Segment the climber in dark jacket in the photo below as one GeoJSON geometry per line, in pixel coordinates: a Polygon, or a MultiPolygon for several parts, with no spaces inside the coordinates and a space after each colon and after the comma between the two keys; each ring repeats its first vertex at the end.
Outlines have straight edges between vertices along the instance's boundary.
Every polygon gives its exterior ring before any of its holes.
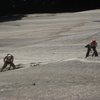
{"type": "Polygon", "coordinates": [[[8,55],[4,57],[4,64],[2,68],[1,69],[1,73],[3,70],[4,69],[8,66],[6,65],[10,65],[10,66],[9,70],[10,69],[12,65],[13,69],[15,69],[16,68],[13,62],[14,60],[14,56],[10,54],[6,54],[8,55]]]}
{"type": "Polygon", "coordinates": [[[96,49],[97,45],[96,39],[95,41],[94,39],[90,44],[91,46],[91,50],[92,48],[93,52],[92,56],[98,56],[98,53],[96,49]]]}
{"type": "Polygon", "coordinates": [[[87,52],[85,57],[86,59],[89,55],[91,51],[91,45],[89,44],[88,43],[85,47],[87,48],[87,52]]]}
{"type": "Polygon", "coordinates": [[[93,50],[92,57],[94,56],[98,56],[98,53],[96,49],[97,45],[97,44],[96,40],[93,40],[93,41],[85,46],[87,48],[87,52],[85,57],[87,58],[89,56],[90,52],[92,52],[93,50]]]}

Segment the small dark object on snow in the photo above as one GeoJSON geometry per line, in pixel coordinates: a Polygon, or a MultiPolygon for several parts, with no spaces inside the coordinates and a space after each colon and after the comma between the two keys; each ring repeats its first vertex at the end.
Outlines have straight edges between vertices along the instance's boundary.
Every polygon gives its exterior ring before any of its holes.
{"type": "Polygon", "coordinates": [[[31,85],[35,86],[37,84],[34,83],[31,85]]]}

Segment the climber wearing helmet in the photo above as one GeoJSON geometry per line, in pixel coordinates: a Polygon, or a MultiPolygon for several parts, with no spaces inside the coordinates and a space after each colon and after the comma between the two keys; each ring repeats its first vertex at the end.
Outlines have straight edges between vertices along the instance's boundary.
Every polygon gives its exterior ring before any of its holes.
{"type": "MultiPolygon", "coordinates": [[[[2,68],[1,67],[1,71],[2,73],[3,69],[5,69],[7,65],[10,65],[10,67],[12,66],[14,70],[16,68],[13,62],[14,60],[14,56],[10,54],[6,54],[8,55],[4,57],[4,64],[2,68]]],[[[11,68],[9,68],[9,69],[10,69],[11,68]]]]}

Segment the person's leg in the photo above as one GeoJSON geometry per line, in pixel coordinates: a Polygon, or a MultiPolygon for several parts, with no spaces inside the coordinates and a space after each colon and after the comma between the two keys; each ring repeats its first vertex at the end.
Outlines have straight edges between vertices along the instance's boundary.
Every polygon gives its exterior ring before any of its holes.
{"type": "Polygon", "coordinates": [[[95,57],[96,56],[98,56],[98,53],[95,47],[93,49],[95,57]]]}
{"type": "Polygon", "coordinates": [[[87,48],[86,59],[88,57],[91,50],[92,49],[87,48]]]}
{"type": "Polygon", "coordinates": [[[13,64],[11,61],[10,66],[12,66],[14,70],[16,67],[14,64],[14,63],[13,64]]]}
{"type": "Polygon", "coordinates": [[[1,69],[1,71],[2,73],[3,69],[5,69],[7,65],[6,61],[1,69]]]}

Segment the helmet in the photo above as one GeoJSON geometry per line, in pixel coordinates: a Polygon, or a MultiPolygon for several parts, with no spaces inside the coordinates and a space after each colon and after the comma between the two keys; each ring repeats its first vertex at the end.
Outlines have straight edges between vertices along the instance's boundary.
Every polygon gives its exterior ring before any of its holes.
{"type": "Polygon", "coordinates": [[[8,57],[11,57],[11,54],[7,54],[8,57]]]}
{"type": "Polygon", "coordinates": [[[96,40],[92,40],[92,42],[96,42],[96,40]]]}

